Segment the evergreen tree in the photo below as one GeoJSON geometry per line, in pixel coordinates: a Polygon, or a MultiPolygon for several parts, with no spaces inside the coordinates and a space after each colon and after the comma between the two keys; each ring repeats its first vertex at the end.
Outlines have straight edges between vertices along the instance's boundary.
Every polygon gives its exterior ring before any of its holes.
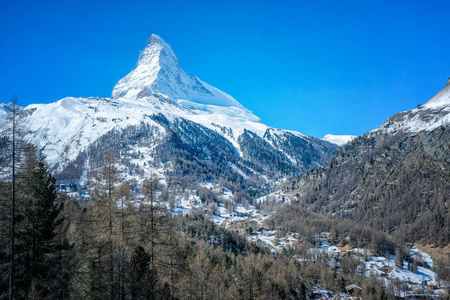
{"type": "Polygon", "coordinates": [[[42,297],[46,297],[50,294],[53,283],[57,275],[53,266],[58,265],[57,261],[59,256],[57,254],[62,246],[56,242],[57,229],[63,220],[59,215],[64,205],[56,203],[57,197],[56,191],[54,186],[55,180],[47,170],[41,161],[37,167],[33,169],[26,175],[24,191],[22,196],[23,210],[17,221],[17,248],[18,252],[17,277],[17,293],[19,297],[28,295],[33,285],[33,294],[38,294],[42,297]]]}
{"type": "Polygon", "coordinates": [[[83,276],[81,280],[81,297],[84,299],[88,300],[92,300],[98,298],[100,298],[100,295],[98,291],[98,285],[96,285],[97,280],[96,279],[97,271],[95,262],[94,262],[90,260],[84,265],[83,270],[83,276]]]}
{"type": "Polygon", "coordinates": [[[131,289],[132,299],[157,299],[157,289],[158,277],[156,269],[150,267],[151,259],[151,255],[145,251],[142,246],[137,246],[134,251],[131,261],[131,289]]]}
{"type": "Polygon", "coordinates": [[[304,282],[301,282],[301,283],[298,290],[299,290],[298,295],[298,299],[302,300],[306,300],[307,299],[306,294],[307,290],[305,285],[304,282]]]}

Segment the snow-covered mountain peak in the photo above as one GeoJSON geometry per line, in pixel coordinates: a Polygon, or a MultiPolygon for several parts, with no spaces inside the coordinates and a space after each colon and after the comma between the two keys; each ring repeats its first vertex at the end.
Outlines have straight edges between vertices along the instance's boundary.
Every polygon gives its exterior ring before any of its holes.
{"type": "Polygon", "coordinates": [[[178,60],[171,47],[162,38],[154,34],[148,39],[146,48],[141,52],[136,67],[126,76],[120,80],[115,86],[112,93],[112,99],[126,98],[131,99],[140,99],[148,97],[152,95],[163,95],[177,101],[183,100],[200,104],[229,107],[235,107],[244,108],[234,98],[216,88],[205,83],[195,76],[187,74],[178,64],[178,60]]]}
{"type": "MultiPolygon", "coordinates": [[[[141,55],[144,54],[149,54],[156,50],[156,53],[154,52],[156,56],[161,55],[165,56],[174,60],[175,63],[178,64],[178,61],[175,54],[172,49],[170,45],[165,42],[161,37],[155,34],[152,34],[147,41],[147,45],[145,49],[141,51],[141,55]]],[[[138,59],[141,60],[141,57],[138,59]]]]}
{"type": "Polygon", "coordinates": [[[147,41],[147,46],[155,45],[156,44],[169,46],[170,47],[161,37],[155,34],[152,34],[147,41]]]}
{"type": "Polygon", "coordinates": [[[446,106],[450,106],[450,78],[449,78],[445,87],[440,91],[432,98],[423,105],[424,107],[429,108],[434,108],[446,106]]]}
{"type": "Polygon", "coordinates": [[[140,52],[139,61],[138,59],[137,66],[142,65],[146,66],[150,68],[154,67],[158,67],[158,65],[164,69],[174,69],[178,68],[178,60],[175,54],[172,49],[162,38],[155,34],[152,34],[148,40],[146,48],[140,52]]]}

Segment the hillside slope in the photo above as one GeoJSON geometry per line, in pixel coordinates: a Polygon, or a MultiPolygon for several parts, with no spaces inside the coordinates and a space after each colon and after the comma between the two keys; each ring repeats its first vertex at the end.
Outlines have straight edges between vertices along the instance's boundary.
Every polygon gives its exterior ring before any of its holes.
{"type": "Polygon", "coordinates": [[[339,149],[324,169],[307,172],[284,183],[283,190],[297,195],[298,201],[313,211],[333,218],[352,219],[391,234],[401,241],[431,243],[446,246],[450,241],[450,217],[447,203],[450,198],[450,128],[447,123],[449,108],[449,83],[441,92],[420,108],[393,116],[382,126],[356,139],[339,149]]]}

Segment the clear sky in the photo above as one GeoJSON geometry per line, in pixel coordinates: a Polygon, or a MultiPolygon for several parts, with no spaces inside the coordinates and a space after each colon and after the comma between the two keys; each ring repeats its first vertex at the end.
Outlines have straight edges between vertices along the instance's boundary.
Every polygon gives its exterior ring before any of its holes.
{"type": "Polygon", "coordinates": [[[77,1],[47,1],[0,0],[0,102],[8,102],[16,94],[20,105],[53,102],[67,96],[110,96],[115,83],[134,68],[139,54],[151,34],[156,33],[171,45],[185,71],[230,94],[272,127],[295,130],[317,137],[323,137],[326,133],[359,135],[381,125],[391,114],[416,107],[418,103],[424,103],[443,87],[450,75],[450,1],[442,0],[316,1],[263,1],[211,1],[179,0],[155,1],[77,1]]]}

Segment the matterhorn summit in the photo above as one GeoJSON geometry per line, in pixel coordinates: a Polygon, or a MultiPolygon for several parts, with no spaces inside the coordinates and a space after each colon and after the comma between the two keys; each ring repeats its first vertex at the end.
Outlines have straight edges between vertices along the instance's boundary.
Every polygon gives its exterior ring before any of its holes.
{"type": "Polygon", "coordinates": [[[117,83],[113,90],[112,95],[112,99],[125,98],[132,98],[137,99],[152,95],[163,95],[175,100],[185,100],[201,104],[205,104],[229,107],[242,107],[236,100],[229,95],[203,82],[195,76],[187,74],[183,69],[179,67],[178,61],[171,47],[161,38],[157,35],[153,34],[148,40],[146,48],[141,52],[135,69],[117,83]]]}

